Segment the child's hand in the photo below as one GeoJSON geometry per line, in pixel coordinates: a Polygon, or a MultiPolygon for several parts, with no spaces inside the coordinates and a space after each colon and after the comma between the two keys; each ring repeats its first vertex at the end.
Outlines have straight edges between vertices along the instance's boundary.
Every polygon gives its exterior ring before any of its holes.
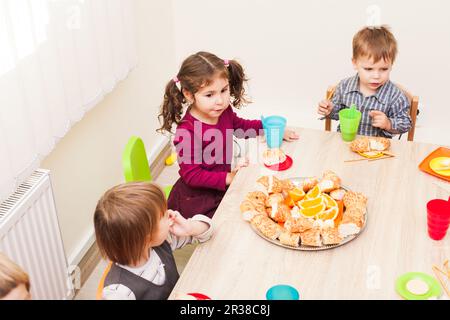
{"type": "Polygon", "coordinates": [[[248,166],[249,165],[249,161],[248,157],[246,157],[239,160],[236,166],[231,172],[227,173],[226,180],[226,184],[227,186],[230,185],[238,171],[243,168],[248,166]]]}
{"type": "Polygon", "coordinates": [[[232,172],[227,173],[226,180],[226,185],[229,186],[233,180],[236,174],[239,169],[240,168],[236,168],[231,171],[232,172]]]}
{"type": "Polygon", "coordinates": [[[248,167],[249,163],[249,158],[247,157],[243,157],[245,158],[241,158],[238,162],[234,170],[236,170],[236,172],[242,168],[247,167],[248,167]]]}
{"type": "Polygon", "coordinates": [[[190,224],[188,220],[181,215],[178,211],[174,211],[169,209],[168,211],[169,219],[169,230],[173,235],[181,237],[182,236],[190,236],[192,233],[192,229],[190,224]]]}
{"type": "Polygon", "coordinates": [[[334,106],[332,102],[329,100],[321,100],[323,101],[319,102],[318,109],[318,113],[325,116],[328,116],[331,112],[334,106]]]}
{"type": "Polygon", "coordinates": [[[376,110],[372,110],[369,114],[372,119],[372,126],[375,127],[385,130],[389,131],[392,130],[392,127],[390,119],[383,112],[376,110]]]}
{"type": "Polygon", "coordinates": [[[299,136],[295,131],[291,130],[285,130],[284,137],[283,135],[283,140],[290,141],[291,141],[299,139],[299,136]]]}

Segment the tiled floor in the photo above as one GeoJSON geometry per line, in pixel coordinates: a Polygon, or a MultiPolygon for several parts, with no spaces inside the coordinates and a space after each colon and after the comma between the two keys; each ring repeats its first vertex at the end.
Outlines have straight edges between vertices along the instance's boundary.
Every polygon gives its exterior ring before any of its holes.
{"type": "MultiPolygon", "coordinates": [[[[95,299],[97,290],[98,284],[107,265],[106,261],[102,260],[97,266],[92,273],[78,293],[75,298],[77,300],[90,300],[95,299]]],[[[179,178],[178,172],[179,166],[175,163],[174,165],[165,167],[161,174],[155,181],[162,186],[173,184],[179,178]]],[[[178,268],[179,273],[181,274],[191,255],[195,247],[194,245],[189,245],[181,249],[174,251],[175,260],[178,268]]]]}

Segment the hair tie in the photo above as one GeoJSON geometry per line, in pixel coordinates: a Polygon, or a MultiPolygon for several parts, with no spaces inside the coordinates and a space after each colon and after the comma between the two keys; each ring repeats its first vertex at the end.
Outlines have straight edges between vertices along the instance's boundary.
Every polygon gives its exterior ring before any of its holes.
{"type": "Polygon", "coordinates": [[[181,87],[180,80],[179,80],[177,76],[176,76],[172,79],[181,93],[181,90],[182,92],[181,87]]]}
{"type": "Polygon", "coordinates": [[[224,59],[224,65],[227,67],[229,67],[229,60],[228,59],[224,59]]]}

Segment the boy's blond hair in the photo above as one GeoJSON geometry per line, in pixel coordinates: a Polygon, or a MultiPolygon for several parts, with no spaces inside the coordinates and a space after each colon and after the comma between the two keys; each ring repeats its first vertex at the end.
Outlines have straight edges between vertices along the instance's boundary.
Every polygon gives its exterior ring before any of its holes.
{"type": "Polygon", "coordinates": [[[94,216],[94,224],[97,244],[102,255],[104,257],[115,263],[123,265],[130,265],[138,263],[144,250],[155,231],[160,220],[167,210],[167,202],[163,191],[155,184],[144,182],[122,184],[114,187],[107,191],[98,202],[94,216]]]}
{"type": "Polygon", "coordinates": [[[30,291],[30,283],[28,274],[23,271],[19,266],[8,258],[4,254],[0,253],[0,299],[8,295],[11,291],[17,287],[22,284],[26,286],[27,291],[30,291]]]}
{"type": "Polygon", "coordinates": [[[376,63],[382,59],[389,62],[394,63],[397,53],[397,42],[393,34],[389,31],[389,27],[384,25],[380,27],[366,27],[360,30],[353,38],[353,59],[356,60],[360,57],[364,57],[366,56],[371,59],[376,63]]]}

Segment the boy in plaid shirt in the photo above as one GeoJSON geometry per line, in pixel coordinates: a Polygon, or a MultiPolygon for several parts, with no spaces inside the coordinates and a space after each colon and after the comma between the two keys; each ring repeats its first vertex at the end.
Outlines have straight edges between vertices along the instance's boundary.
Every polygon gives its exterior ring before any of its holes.
{"type": "Polygon", "coordinates": [[[409,114],[410,104],[405,94],[388,79],[397,53],[397,43],[392,33],[384,26],[380,27],[365,27],[356,34],[353,39],[353,54],[352,61],[354,68],[357,72],[355,76],[342,80],[337,86],[332,100],[324,100],[319,103],[318,110],[319,114],[338,120],[338,114],[341,109],[348,108],[354,103],[362,114],[358,131],[359,135],[374,136],[379,136],[391,138],[396,134],[406,133],[411,127],[411,119],[409,114]]]}

